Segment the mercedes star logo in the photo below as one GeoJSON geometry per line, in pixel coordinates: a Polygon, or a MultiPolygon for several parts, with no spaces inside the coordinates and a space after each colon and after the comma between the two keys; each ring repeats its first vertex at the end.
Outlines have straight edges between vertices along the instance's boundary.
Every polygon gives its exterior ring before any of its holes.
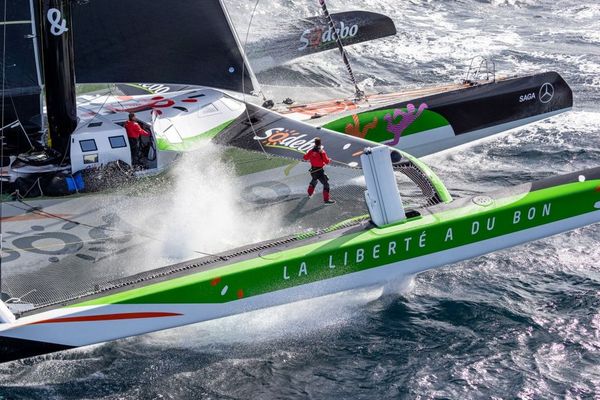
{"type": "Polygon", "coordinates": [[[545,83],[541,86],[539,94],[539,100],[543,103],[547,103],[551,101],[554,95],[554,88],[552,84],[550,83],[545,83]]]}

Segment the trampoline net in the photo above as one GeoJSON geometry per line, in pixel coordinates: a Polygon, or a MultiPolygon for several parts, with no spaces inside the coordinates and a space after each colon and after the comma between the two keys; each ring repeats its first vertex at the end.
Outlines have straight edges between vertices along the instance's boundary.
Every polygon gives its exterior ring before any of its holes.
{"type": "MultiPolygon", "coordinates": [[[[263,153],[213,145],[194,160],[181,160],[173,170],[160,176],[145,179],[109,193],[100,193],[58,198],[42,198],[2,203],[4,248],[2,255],[2,296],[14,312],[24,312],[41,307],[65,302],[105,290],[189,269],[200,268],[233,256],[305,238],[325,230],[329,231],[368,221],[368,212],[364,198],[365,182],[361,168],[351,168],[334,164],[326,168],[335,205],[324,205],[320,184],[312,198],[307,197],[307,186],[310,179],[308,164],[263,153]]],[[[439,195],[422,171],[409,160],[404,160],[395,166],[398,187],[407,210],[438,204],[439,195]]]]}

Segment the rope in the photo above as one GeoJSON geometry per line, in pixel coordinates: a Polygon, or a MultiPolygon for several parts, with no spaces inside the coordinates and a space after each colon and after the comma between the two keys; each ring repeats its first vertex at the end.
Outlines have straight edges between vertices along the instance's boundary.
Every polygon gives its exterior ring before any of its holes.
{"type": "MultiPolygon", "coordinates": [[[[128,235],[137,234],[145,238],[161,243],[165,243],[164,241],[140,231],[135,232],[109,228],[105,226],[100,226],[88,224],[47,212],[29,204],[22,199],[24,198],[17,198],[16,201],[29,208],[23,210],[30,213],[56,219],[93,229],[101,229],[107,231],[116,233],[122,235],[114,237],[123,237],[128,235]]],[[[218,255],[197,250],[194,250],[195,253],[219,258],[218,255]]],[[[83,240],[82,243],[86,243],[83,240]]],[[[17,196],[21,196],[17,194],[17,196]]]]}
{"type": "MultiPolygon", "coordinates": [[[[2,109],[1,113],[0,126],[4,126],[5,116],[5,97],[6,67],[6,36],[7,26],[6,22],[7,14],[7,0],[4,1],[3,20],[4,23],[3,28],[2,61],[2,99],[1,103],[2,109]]],[[[2,266],[3,244],[2,217],[3,206],[2,202],[1,193],[3,193],[3,180],[0,178],[0,296],[2,292],[2,266]]],[[[4,161],[4,145],[3,140],[0,140],[0,160],[4,161]]]]}
{"type": "MultiPolygon", "coordinates": [[[[78,132],[82,128],[86,127],[95,120],[99,113],[95,113],[94,115],[88,123],[79,125],[71,134],[71,136],[78,132]]],[[[69,141],[69,144],[63,155],[63,156],[59,165],[62,165],[66,159],[70,151],[70,145],[71,141],[69,141]]],[[[99,110],[102,110],[108,101],[108,99],[111,97],[107,95],[104,100],[102,104],[99,108],[99,110]]]]}
{"type": "Polygon", "coordinates": [[[24,301],[22,299],[31,294],[38,291],[36,290],[38,289],[33,289],[18,297],[12,297],[6,300],[5,303],[5,304],[12,303],[20,303],[24,301]]]}
{"type": "MultiPolygon", "coordinates": [[[[242,57],[242,93],[246,116],[254,135],[257,136],[257,134],[248,110],[246,99],[245,86],[245,68],[246,64],[243,55],[242,57]]],[[[251,28],[254,16],[257,8],[261,0],[256,0],[248,25],[243,45],[242,46],[242,51],[245,55],[246,51],[246,47],[248,42],[249,32],[251,28]]],[[[270,155],[265,150],[262,143],[258,141],[259,144],[263,153],[266,154],[268,159],[270,159],[270,155]]],[[[266,102],[266,98],[264,94],[261,89],[260,92],[266,102]]]]}
{"type": "MultiPolygon", "coordinates": [[[[35,150],[35,146],[32,143],[23,125],[20,120],[19,113],[14,102],[14,99],[12,95],[13,94],[9,95],[10,103],[12,106],[13,112],[17,119],[14,123],[18,123],[21,130],[29,144],[31,148],[31,150],[35,150]]],[[[4,108],[4,98],[2,102],[4,108]]],[[[11,125],[13,124],[9,124],[7,126],[11,125]]],[[[4,113],[4,109],[3,107],[3,111],[4,113]]]]}
{"type": "Polygon", "coordinates": [[[346,68],[355,89],[355,96],[357,100],[362,100],[365,96],[364,92],[360,89],[357,82],[350,63],[340,37],[335,27],[334,21],[328,11],[327,6],[325,0],[319,0],[320,5],[322,9],[324,15],[332,32],[332,34],[336,42],[346,68]]]}

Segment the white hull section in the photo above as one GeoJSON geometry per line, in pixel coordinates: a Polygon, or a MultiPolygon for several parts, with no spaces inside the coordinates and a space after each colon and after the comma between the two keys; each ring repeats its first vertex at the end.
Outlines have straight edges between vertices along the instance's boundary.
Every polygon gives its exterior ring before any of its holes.
{"type": "Polygon", "coordinates": [[[421,157],[443,151],[458,146],[476,141],[508,130],[513,129],[557,115],[571,110],[573,108],[566,108],[547,113],[537,115],[530,117],[517,120],[502,124],[494,125],[490,127],[461,134],[450,137],[445,136],[440,136],[439,130],[444,128],[438,128],[401,138],[397,148],[410,154],[416,157],[421,157]],[[414,136],[421,138],[418,142],[415,137],[414,143],[407,141],[414,136]]]}
{"type": "Polygon", "coordinates": [[[406,151],[410,154],[415,155],[409,150],[414,149],[426,149],[434,145],[439,142],[444,143],[448,142],[457,137],[451,125],[445,126],[401,137],[398,144],[395,147],[401,150],[406,151]]]}
{"type": "Polygon", "coordinates": [[[600,210],[590,213],[467,245],[346,275],[222,304],[161,304],[113,305],[65,308],[50,311],[22,318],[13,323],[0,324],[0,336],[55,343],[70,346],[82,346],[210,320],[349,290],[380,285],[393,281],[399,282],[408,279],[420,272],[478,256],[594,223],[600,222],[600,210]],[[103,321],[38,323],[42,321],[62,317],[75,317],[129,313],[158,313],[179,314],[171,316],[103,321]]]}

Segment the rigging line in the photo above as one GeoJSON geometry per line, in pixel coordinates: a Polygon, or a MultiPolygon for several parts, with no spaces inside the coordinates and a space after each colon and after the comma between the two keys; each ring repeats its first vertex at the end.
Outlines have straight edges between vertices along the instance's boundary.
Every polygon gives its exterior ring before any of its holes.
{"type": "MultiPolygon", "coordinates": [[[[244,89],[245,83],[244,75],[245,65],[245,60],[249,60],[246,54],[247,43],[248,43],[249,32],[251,28],[254,16],[257,8],[261,0],[257,0],[252,11],[245,37],[243,46],[242,47],[243,55],[246,55],[246,57],[242,56],[243,60],[242,71],[242,88],[244,89]]],[[[265,102],[267,99],[263,92],[261,86],[259,92],[265,102]]],[[[245,93],[243,89],[243,95],[245,93]]]]}
{"type": "MultiPolygon", "coordinates": [[[[254,136],[258,136],[256,131],[248,110],[248,103],[246,102],[245,85],[245,69],[246,63],[242,55],[242,94],[245,107],[245,113],[251,128],[253,132],[254,136]]],[[[260,0],[256,0],[248,25],[242,49],[243,54],[245,54],[248,41],[249,33],[255,13],[260,2],[260,0]]],[[[266,151],[261,141],[258,141],[259,144],[263,153],[265,153],[268,159],[270,159],[270,155],[266,151]]],[[[261,88],[260,92],[263,96],[264,100],[267,100],[261,88]]]]}
{"type": "Polygon", "coordinates": [[[325,0],[319,0],[320,5],[324,15],[332,32],[332,34],[336,42],[344,63],[355,89],[355,95],[357,100],[361,100],[365,97],[365,93],[359,87],[354,74],[349,60],[346,52],[344,48],[340,37],[336,28],[333,20],[327,8],[325,0]]]}
{"type": "Polygon", "coordinates": [[[28,208],[26,209],[15,207],[24,211],[46,217],[60,220],[78,225],[83,226],[90,228],[95,228],[113,232],[117,233],[130,234],[136,233],[116,229],[112,229],[108,227],[103,226],[99,226],[88,224],[67,218],[60,215],[54,214],[43,210],[24,201],[21,195],[15,200],[28,208]]]}
{"type": "Polygon", "coordinates": [[[101,239],[92,239],[73,241],[61,241],[60,243],[56,243],[43,245],[39,245],[28,247],[18,247],[19,250],[36,252],[34,251],[64,248],[64,246],[75,245],[79,244],[84,245],[90,243],[96,243],[102,240],[110,241],[121,238],[125,238],[131,234],[123,234],[121,235],[117,235],[111,236],[101,239]]]}
{"type": "MultiPolygon", "coordinates": [[[[6,22],[7,18],[7,0],[4,0],[3,21],[4,22],[3,29],[2,59],[2,97],[1,106],[2,108],[0,122],[0,126],[4,126],[5,112],[5,88],[6,66],[6,38],[7,26],[6,22]]],[[[3,245],[2,220],[3,202],[2,196],[3,190],[3,179],[0,179],[0,300],[1,302],[2,286],[2,267],[3,245]]],[[[4,141],[3,134],[0,138],[0,162],[4,163],[4,141]]]]}
{"type": "MultiPolygon", "coordinates": [[[[94,121],[99,114],[99,112],[96,112],[89,121],[85,124],[81,124],[75,128],[75,129],[71,134],[71,136],[76,133],[80,130],[87,126],[94,121]]],[[[69,139],[69,145],[68,147],[69,151],[65,150],[65,152],[63,156],[59,165],[62,165],[70,152],[71,141],[69,139]]],[[[101,111],[104,107],[108,101],[110,96],[105,96],[104,102],[100,105],[99,110],[101,111]]]]}
{"type": "Polygon", "coordinates": [[[26,197],[33,189],[37,184],[40,193],[43,193],[40,183],[40,177],[38,177],[25,193],[25,194],[21,196],[26,197]]]}
{"type": "MultiPolygon", "coordinates": [[[[160,243],[166,243],[165,241],[143,232],[139,231],[131,231],[115,229],[104,226],[99,226],[88,224],[74,220],[42,210],[25,202],[22,198],[18,198],[15,200],[29,208],[28,210],[20,208],[22,210],[35,214],[60,220],[93,229],[101,229],[107,231],[121,234],[124,236],[136,234],[160,243]]],[[[225,260],[224,257],[214,254],[197,250],[192,250],[193,252],[204,255],[219,258],[225,260]]]]}
{"type": "Polygon", "coordinates": [[[29,208],[27,209],[21,209],[21,210],[49,218],[56,219],[93,229],[100,229],[116,233],[119,233],[127,235],[136,233],[149,238],[154,239],[149,235],[143,233],[130,231],[126,231],[117,229],[113,229],[109,227],[103,226],[99,226],[88,224],[67,218],[63,217],[63,216],[51,213],[48,212],[31,205],[26,202],[21,198],[18,198],[15,200],[29,208]]]}
{"type": "Polygon", "coordinates": [[[14,102],[14,99],[12,95],[10,95],[10,99],[13,110],[18,121],[22,131],[30,146],[33,151],[35,148],[32,143],[22,123],[21,123],[18,111],[14,102]]]}
{"type": "MultiPolygon", "coordinates": [[[[108,87],[109,93],[114,97],[115,97],[116,101],[119,105],[121,109],[125,109],[122,103],[119,99],[120,96],[115,96],[115,92],[114,93],[113,88],[116,92],[117,88],[117,85],[115,84],[109,84],[108,87]]],[[[121,93],[123,93],[122,91],[121,93]]]]}
{"type": "MultiPolygon", "coordinates": [[[[333,24],[333,21],[328,11],[324,0],[319,0],[330,25],[333,27],[333,33],[341,52],[356,90],[355,95],[358,100],[365,98],[364,92],[360,90],[357,84],[348,59],[338,34],[333,24]]],[[[255,13],[260,2],[260,0],[256,0],[247,28],[242,50],[245,54],[249,35],[255,13]]],[[[245,66],[245,62],[242,63],[242,92],[244,103],[246,103],[245,96],[245,81],[244,76],[245,66]]],[[[257,136],[255,128],[249,113],[247,105],[246,105],[245,110],[246,116],[254,135],[257,136]]],[[[272,154],[267,153],[261,141],[257,141],[259,144],[263,153],[270,159],[272,154]]],[[[348,164],[333,160],[332,161],[344,166],[352,168],[348,164]]],[[[264,99],[264,95],[261,88],[261,93],[264,99]]]]}

